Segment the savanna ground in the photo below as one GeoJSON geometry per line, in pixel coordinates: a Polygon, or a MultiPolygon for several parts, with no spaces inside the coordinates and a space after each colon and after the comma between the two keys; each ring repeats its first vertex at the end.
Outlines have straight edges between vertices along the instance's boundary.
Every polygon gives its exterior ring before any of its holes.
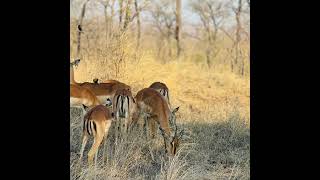
{"type": "MultiPolygon", "coordinates": [[[[71,108],[71,131],[73,135],[70,140],[71,144],[71,175],[72,179],[86,179],[96,174],[103,179],[249,179],[249,173],[250,159],[249,152],[250,148],[249,117],[249,83],[248,79],[240,78],[230,73],[216,73],[208,72],[197,66],[186,63],[179,62],[169,63],[165,65],[157,63],[151,60],[145,60],[128,68],[137,69],[131,71],[130,76],[119,80],[132,86],[133,94],[136,94],[138,90],[148,86],[155,81],[161,81],[166,83],[170,89],[170,95],[173,106],[180,106],[177,119],[178,126],[182,126],[190,130],[191,133],[190,138],[183,143],[178,155],[172,161],[164,161],[163,156],[163,141],[159,132],[154,147],[141,136],[133,134],[129,140],[120,144],[116,148],[116,153],[109,159],[108,163],[100,166],[95,170],[91,170],[84,168],[80,174],[76,170],[78,156],[75,154],[79,152],[81,143],[81,126],[80,111],[71,108]]],[[[79,77],[78,81],[80,81],[81,74],[86,74],[81,72],[81,65],[79,65],[79,69],[75,71],[75,77],[79,77]]],[[[102,150],[100,150],[100,158],[98,162],[102,161],[102,150]]],[[[85,152],[86,153],[91,144],[89,143],[85,152]]],[[[83,80],[91,81],[92,77],[83,80]]]]}
{"type": "MultiPolygon", "coordinates": [[[[250,179],[250,95],[249,40],[242,40],[240,44],[242,55],[242,60],[238,69],[244,69],[241,74],[229,68],[234,58],[233,43],[225,34],[219,31],[215,45],[211,49],[214,53],[211,58],[210,67],[206,56],[207,42],[188,37],[183,31],[181,41],[183,49],[182,55],[177,59],[175,52],[175,42],[172,35],[170,41],[166,41],[153,26],[153,22],[146,23],[143,27],[140,46],[136,49],[136,24],[132,22],[125,33],[121,33],[115,26],[106,32],[103,16],[84,21],[81,45],[81,62],[75,70],[75,81],[80,82],[92,82],[92,78],[97,78],[101,81],[108,79],[116,79],[131,86],[133,95],[143,88],[150,86],[152,82],[159,81],[166,83],[169,88],[172,107],[180,106],[177,116],[178,127],[187,128],[189,137],[184,139],[176,156],[172,159],[167,159],[164,153],[163,140],[159,131],[156,139],[147,141],[139,131],[135,131],[126,139],[115,146],[109,137],[106,150],[101,146],[99,153],[97,167],[89,169],[86,163],[88,150],[91,146],[92,138],[88,143],[84,153],[84,158],[83,162],[78,161],[81,143],[82,129],[81,110],[74,108],[70,108],[71,154],[70,163],[71,179],[90,179],[94,177],[98,179],[244,179],[250,179]],[[102,159],[102,152],[106,151],[107,159],[102,159]],[[116,148],[109,154],[110,146],[116,148]]],[[[71,60],[76,58],[77,35],[75,19],[71,19],[71,40],[70,44],[71,52],[71,60]]],[[[114,18],[114,25],[118,23],[114,18]]],[[[201,32],[199,36],[206,36],[201,32]]],[[[97,6],[92,6],[90,11],[97,6]]],[[[184,26],[185,31],[189,30],[184,26]]]]}

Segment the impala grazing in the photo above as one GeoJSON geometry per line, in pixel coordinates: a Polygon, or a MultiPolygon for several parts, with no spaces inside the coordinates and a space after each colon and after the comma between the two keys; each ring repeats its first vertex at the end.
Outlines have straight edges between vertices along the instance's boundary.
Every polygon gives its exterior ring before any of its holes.
{"type": "Polygon", "coordinates": [[[104,139],[104,143],[106,143],[106,139],[111,125],[112,124],[113,114],[111,110],[111,108],[109,108],[103,105],[98,105],[91,109],[87,112],[84,118],[83,125],[83,135],[81,148],[80,153],[80,160],[82,159],[83,155],[84,149],[89,138],[89,136],[93,136],[94,137],[94,141],[92,146],[88,153],[88,164],[91,165],[93,164],[93,158],[95,154],[95,165],[97,161],[97,159],[98,149],[104,139]]]}
{"type": "Polygon", "coordinates": [[[151,136],[154,137],[156,132],[155,123],[158,123],[164,140],[165,150],[171,155],[175,155],[181,139],[183,134],[183,131],[178,132],[178,131],[175,119],[175,114],[179,109],[179,107],[176,108],[171,112],[166,101],[162,95],[155,90],[151,88],[144,88],[138,92],[135,98],[136,102],[136,111],[133,116],[132,125],[136,124],[141,115],[146,115],[144,129],[145,127],[145,131],[148,125],[151,133],[151,136]],[[170,123],[173,127],[173,129],[170,128],[170,123]]]}

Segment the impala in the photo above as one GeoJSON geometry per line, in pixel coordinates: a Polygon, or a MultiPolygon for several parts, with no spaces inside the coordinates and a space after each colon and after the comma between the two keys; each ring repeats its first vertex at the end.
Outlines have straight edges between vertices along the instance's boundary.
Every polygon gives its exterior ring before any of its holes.
{"type": "MultiPolygon", "coordinates": [[[[93,136],[94,140],[93,144],[88,153],[88,162],[89,166],[92,165],[93,161],[93,157],[95,156],[95,165],[97,161],[97,159],[98,149],[104,139],[104,143],[106,143],[106,139],[111,125],[112,124],[113,114],[110,108],[107,107],[103,105],[98,105],[91,109],[87,112],[84,118],[83,125],[83,132],[82,143],[80,151],[80,160],[82,159],[83,155],[84,149],[89,138],[89,136],[93,136]]],[[[103,155],[104,157],[104,152],[103,155]]]]}
{"type": "Polygon", "coordinates": [[[155,89],[156,90],[162,95],[166,98],[165,99],[167,102],[170,108],[171,108],[171,106],[169,98],[169,90],[167,86],[165,86],[167,85],[161,82],[155,82],[151,84],[149,88],[155,89]]]}
{"type": "Polygon", "coordinates": [[[134,105],[135,101],[130,90],[126,89],[118,89],[115,94],[113,100],[112,104],[113,108],[113,112],[115,116],[115,119],[118,125],[117,126],[119,130],[119,125],[123,126],[121,128],[122,133],[125,132],[127,133],[128,132],[129,122],[131,122],[131,118],[133,113],[134,113],[134,105]],[[122,120],[123,118],[124,122],[122,120]]]}
{"type": "Polygon", "coordinates": [[[76,60],[71,63],[70,64],[70,84],[80,84],[78,83],[74,80],[74,71],[73,66],[78,66],[78,65],[80,61],[80,59],[78,59],[76,60]]]}
{"type": "MultiPolygon", "coordinates": [[[[90,91],[90,90],[75,84],[70,84],[70,107],[78,107],[82,108],[83,106],[83,105],[91,108],[100,104],[102,104],[101,103],[94,94],[94,93],[90,91]]],[[[84,114],[85,113],[85,109],[83,109],[84,114]]]]}
{"type": "Polygon", "coordinates": [[[99,100],[100,102],[104,102],[103,103],[112,101],[114,95],[117,89],[127,89],[131,90],[131,87],[121,82],[114,80],[108,80],[104,83],[100,83],[99,84],[98,79],[95,78],[92,83],[89,82],[79,83],[74,80],[74,71],[73,66],[77,66],[79,64],[80,60],[81,59],[78,59],[71,63],[70,64],[70,83],[73,84],[80,85],[78,86],[84,87],[92,91],[96,96],[99,100]]]}
{"type": "Polygon", "coordinates": [[[175,155],[178,147],[180,143],[180,139],[182,138],[184,132],[182,131],[178,132],[178,131],[175,119],[175,114],[179,109],[179,107],[175,108],[171,113],[168,104],[162,95],[155,90],[151,88],[144,88],[138,92],[135,98],[136,102],[136,107],[131,124],[133,125],[137,123],[139,117],[143,115],[147,117],[145,120],[145,132],[148,125],[153,138],[156,132],[155,123],[158,123],[164,140],[165,150],[171,155],[175,155]],[[174,127],[170,129],[170,123],[174,127]]]}

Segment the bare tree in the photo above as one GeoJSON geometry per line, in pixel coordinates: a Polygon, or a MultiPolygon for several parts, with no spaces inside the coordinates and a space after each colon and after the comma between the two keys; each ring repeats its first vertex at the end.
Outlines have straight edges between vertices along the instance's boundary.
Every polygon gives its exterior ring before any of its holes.
{"type": "Polygon", "coordinates": [[[180,56],[181,48],[180,44],[181,30],[181,0],[176,0],[176,24],[175,35],[177,46],[177,54],[178,58],[180,56]]]}
{"type": "Polygon", "coordinates": [[[212,58],[215,58],[218,54],[219,50],[216,44],[218,37],[218,31],[220,28],[222,24],[224,16],[224,12],[222,8],[222,3],[218,1],[208,0],[203,1],[205,2],[200,3],[200,1],[195,1],[191,3],[191,6],[194,12],[199,16],[203,26],[207,39],[207,46],[205,51],[207,64],[210,68],[212,65],[212,58]]]}
{"type": "Polygon", "coordinates": [[[101,3],[104,8],[105,25],[106,35],[106,47],[108,47],[109,37],[111,29],[110,28],[110,21],[107,10],[108,10],[109,5],[110,7],[109,0],[100,0],[99,2],[101,3]]]}
{"type": "Polygon", "coordinates": [[[241,37],[241,23],[240,19],[242,11],[242,0],[238,0],[237,5],[237,7],[233,8],[233,11],[235,15],[236,23],[236,37],[234,47],[235,45],[235,56],[234,61],[235,59],[235,64],[236,66],[239,62],[237,61],[241,61],[240,64],[241,62],[240,74],[243,75],[244,75],[244,64],[243,59],[239,59],[241,58],[240,56],[242,52],[241,51],[240,45],[241,37]]]}
{"type": "Polygon", "coordinates": [[[172,58],[172,55],[171,40],[175,30],[174,28],[175,16],[175,10],[172,1],[167,0],[163,0],[161,1],[157,1],[152,3],[152,6],[150,11],[153,22],[158,32],[159,38],[157,45],[158,47],[158,57],[160,57],[165,63],[167,58],[167,57],[172,58]],[[168,46],[164,46],[163,41],[164,39],[168,46]],[[162,50],[166,51],[162,53],[161,52],[162,50]]]}
{"type": "Polygon", "coordinates": [[[124,0],[120,0],[118,1],[119,3],[119,29],[121,29],[122,24],[123,12],[123,8],[124,0]]]}
{"type": "Polygon", "coordinates": [[[127,0],[126,4],[125,13],[125,22],[124,20],[123,30],[126,30],[128,26],[128,25],[131,21],[131,10],[132,0],[127,0]]]}
{"type": "Polygon", "coordinates": [[[76,57],[79,58],[83,58],[81,57],[80,57],[81,41],[81,35],[83,31],[82,22],[83,24],[83,19],[85,15],[86,6],[87,4],[90,0],[85,0],[87,1],[83,4],[80,15],[77,25],[77,46],[76,57]]]}
{"type": "Polygon", "coordinates": [[[140,45],[141,33],[141,27],[140,16],[140,12],[138,4],[138,0],[135,0],[134,5],[135,5],[135,9],[137,16],[137,43],[136,48],[138,49],[140,45]]]}
{"type": "Polygon", "coordinates": [[[114,8],[115,4],[115,0],[112,0],[111,7],[111,14],[110,18],[111,22],[110,20],[110,24],[109,28],[110,26],[109,30],[110,29],[109,33],[109,37],[112,38],[113,32],[111,31],[115,30],[113,28],[113,19],[115,15],[114,8]]]}

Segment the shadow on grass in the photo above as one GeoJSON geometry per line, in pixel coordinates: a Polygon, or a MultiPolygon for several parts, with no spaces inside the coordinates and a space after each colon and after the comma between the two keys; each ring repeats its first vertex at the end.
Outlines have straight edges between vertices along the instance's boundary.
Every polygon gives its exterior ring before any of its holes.
{"type": "MultiPolygon", "coordinates": [[[[159,132],[156,140],[148,141],[143,137],[141,133],[136,132],[130,135],[127,140],[120,143],[115,147],[113,140],[108,139],[108,148],[114,147],[112,154],[108,154],[108,159],[102,166],[102,145],[99,151],[99,159],[100,165],[97,172],[102,179],[111,177],[118,178],[149,179],[186,179],[203,178],[214,179],[218,178],[249,179],[250,153],[250,133],[248,125],[237,116],[230,116],[230,118],[222,122],[202,123],[200,119],[193,123],[186,123],[181,126],[190,130],[191,134],[189,140],[182,142],[182,147],[178,157],[175,160],[167,161],[164,154],[163,140],[159,132]]],[[[84,169],[87,173],[81,175],[75,174],[74,163],[79,163],[77,153],[80,150],[82,131],[80,114],[73,112],[71,114],[71,127],[72,131],[71,144],[71,156],[70,161],[74,166],[70,167],[72,179],[84,179],[89,177],[88,172],[84,169]]],[[[92,144],[92,138],[88,143],[84,153],[84,160],[88,151],[92,144]]],[[[85,162],[81,162],[85,169],[85,162]]]]}

